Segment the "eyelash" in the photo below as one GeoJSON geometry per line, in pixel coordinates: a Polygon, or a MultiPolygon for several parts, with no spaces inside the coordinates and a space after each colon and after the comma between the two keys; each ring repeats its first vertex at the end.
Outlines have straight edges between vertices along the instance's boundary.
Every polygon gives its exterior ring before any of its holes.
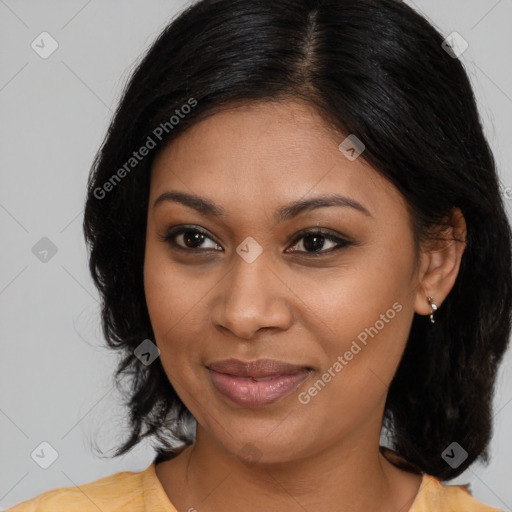
{"type": "MultiPolygon", "coordinates": [[[[305,254],[314,257],[320,257],[326,255],[331,254],[349,246],[354,245],[354,243],[346,239],[335,236],[322,229],[301,231],[294,239],[291,245],[294,246],[302,239],[308,236],[321,236],[326,240],[332,242],[337,243],[337,247],[326,250],[318,251],[310,251],[298,250],[292,251],[292,253],[305,254]]],[[[167,243],[176,249],[194,253],[195,252],[213,251],[220,252],[213,249],[189,248],[182,247],[172,240],[178,236],[187,232],[198,233],[209,239],[218,245],[206,232],[200,229],[193,227],[183,226],[175,229],[169,229],[166,234],[160,237],[163,242],[167,243]]]]}

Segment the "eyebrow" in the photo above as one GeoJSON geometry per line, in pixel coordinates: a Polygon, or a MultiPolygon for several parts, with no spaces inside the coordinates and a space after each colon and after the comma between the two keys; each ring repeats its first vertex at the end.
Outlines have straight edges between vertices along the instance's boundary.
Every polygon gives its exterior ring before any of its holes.
{"type": "MultiPolygon", "coordinates": [[[[277,224],[291,219],[306,211],[326,207],[346,207],[354,209],[367,216],[372,217],[368,209],[355,200],[345,196],[335,194],[331,194],[308,199],[304,199],[296,201],[282,207],[278,208],[274,214],[274,219],[277,224]]],[[[225,209],[208,199],[196,195],[183,192],[173,191],[169,191],[160,195],[153,204],[153,209],[165,202],[174,202],[179,203],[193,209],[206,216],[210,216],[223,219],[227,218],[227,213],[225,209]]]]}

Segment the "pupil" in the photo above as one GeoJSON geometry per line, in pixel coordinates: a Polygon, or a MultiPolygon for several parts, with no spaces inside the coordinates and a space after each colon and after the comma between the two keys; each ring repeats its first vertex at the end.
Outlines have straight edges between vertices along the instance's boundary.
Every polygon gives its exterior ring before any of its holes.
{"type": "Polygon", "coordinates": [[[310,250],[321,249],[324,243],[325,239],[325,237],[321,235],[307,235],[304,239],[304,246],[307,250],[312,249],[310,250]],[[313,243],[308,243],[307,240],[313,240],[313,243]]]}
{"type": "Polygon", "coordinates": [[[199,242],[198,246],[199,245],[200,245],[204,239],[204,235],[195,231],[188,231],[184,233],[184,240],[186,245],[193,248],[195,247],[195,243],[199,242]]]}

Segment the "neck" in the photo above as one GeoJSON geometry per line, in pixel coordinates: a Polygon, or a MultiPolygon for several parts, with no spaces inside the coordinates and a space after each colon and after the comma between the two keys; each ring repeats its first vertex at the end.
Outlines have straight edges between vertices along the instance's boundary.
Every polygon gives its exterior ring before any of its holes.
{"type": "Polygon", "coordinates": [[[418,475],[409,474],[395,467],[380,454],[379,447],[380,430],[373,436],[361,431],[313,455],[278,463],[246,463],[224,450],[198,425],[195,443],[169,462],[168,471],[163,468],[157,473],[174,506],[181,510],[198,510],[202,512],[246,510],[278,510],[287,511],[316,510],[377,511],[382,512],[399,510],[406,512],[416,496],[421,479],[418,475]]]}

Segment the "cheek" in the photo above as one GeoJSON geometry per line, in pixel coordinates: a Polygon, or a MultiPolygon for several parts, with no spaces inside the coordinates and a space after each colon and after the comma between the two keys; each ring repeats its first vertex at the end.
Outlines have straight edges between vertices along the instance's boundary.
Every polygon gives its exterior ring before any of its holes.
{"type": "Polygon", "coordinates": [[[165,362],[166,354],[178,355],[181,349],[194,340],[194,331],[201,324],[198,317],[202,309],[201,302],[207,292],[197,279],[191,279],[177,264],[172,262],[167,254],[153,244],[147,243],[144,267],[144,286],[147,306],[156,341],[162,353],[162,358],[165,362]]]}
{"type": "MultiPolygon", "coordinates": [[[[193,309],[193,305],[199,302],[205,293],[202,289],[200,280],[194,278],[194,269],[186,270],[184,266],[173,261],[165,244],[148,236],[146,243],[146,248],[144,264],[144,286],[147,305],[155,335],[165,335],[174,326],[178,327],[180,323],[186,316],[188,311],[193,309]]],[[[147,231],[151,233],[154,229],[150,224],[147,231]]]]}
{"type": "MultiPolygon", "coordinates": [[[[325,318],[330,328],[324,339],[328,339],[323,348],[325,362],[315,379],[299,395],[299,401],[311,417],[324,418],[326,438],[338,436],[341,431],[348,431],[372,416],[383,404],[406,343],[413,311],[405,302],[403,291],[392,285],[395,281],[377,283],[372,278],[365,284],[354,276],[357,283],[357,289],[347,285],[345,299],[336,301],[336,296],[324,297],[325,318]],[[341,301],[345,307],[339,308],[341,301]]],[[[314,435],[314,424],[310,434],[314,435]]]]}
{"type": "MultiPolygon", "coordinates": [[[[200,317],[205,314],[201,301],[207,291],[191,283],[190,278],[183,277],[183,270],[178,269],[175,264],[171,264],[169,258],[156,253],[148,247],[146,255],[144,270],[144,283],[148,310],[155,338],[155,342],[160,351],[160,361],[171,384],[183,402],[188,405],[193,404],[196,396],[200,396],[201,385],[194,376],[201,365],[199,360],[201,353],[199,346],[203,337],[199,331],[204,322],[200,317]]],[[[192,408],[193,412],[200,413],[192,408]]]]}
{"type": "Polygon", "coordinates": [[[333,273],[328,285],[317,286],[311,298],[315,311],[321,314],[320,323],[325,334],[325,340],[329,340],[325,346],[326,359],[328,368],[334,364],[340,355],[343,359],[343,374],[352,387],[362,389],[372,381],[382,388],[390,383],[405,347],[413,315],[413,300],[411,274],[414,262],[412,249],[402,248],[401,252],[396,254],[386,245],[382,251],[361,251],[361,258],[355,258],[353,263],[347,266],[347,271],[333,273]]]}

